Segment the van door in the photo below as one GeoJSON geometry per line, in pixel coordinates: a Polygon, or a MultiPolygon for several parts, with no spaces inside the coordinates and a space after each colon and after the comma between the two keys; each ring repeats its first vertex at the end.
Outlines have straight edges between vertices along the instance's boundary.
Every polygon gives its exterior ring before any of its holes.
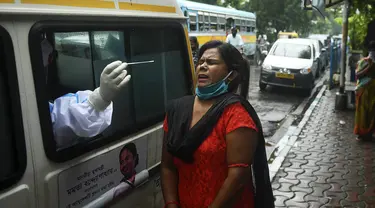
{"type": "MultiPolygon", "coordinates": [[[[34,124],[35,136],[32,141],[34,149],[34,166],[37,171],[35,178],[37,186],[38,207],[54,208],[107,207],[139,207],[150,208],[159,206],[162,197],[157,176],[158,163],[160,163],[163,132],[162,126],[168,101],[192,93],[192,75],[187,37],[183,26],[180,21],[171,20],[158,21],[151,19],[134,22],[129,19],[108,18],[102,21],[96,17],[89,21],[85,18],[51,17],[49,21],[27,22],[28,28],[18,31],[25,41],[28,35],[32,71],[35,83],[29,89],[35,88],[35,100],[38,105],[40,123],[34,124]],[[92,110],[84,97],[80,97],[79,93],[90,93],[101,85],[101,77],[104,67],[116,60],[131,62],[153,61],[147,64],[129,65],[126,71],[131,75],[131,79],[106,109],[99,112],[92,110]],[[61,116],[50,112],[62,112],[58,102],[67,97],[73,97],[75,107],[85,108],[85,112],[92,112],[88,118],[95,121],[99,114],[106,118],[110,117],[110,124],[95,136],[82,136],[66,126],[69,131],[58,131],[57,123],[64,121],[61,116]],[[46,50],[51,58],[46,65],[42,62],[46,50]],[[39,124],[42,136],[38,137],[39,124]]],[[[72,119],[71,126],[80,127],[80,119],[72,119]]],[[[74,111],[75,118],[80,116],[74,111]]],[[[33,116],[38,117],[36,111],[33,116]]],[[[72,111],[77,109],[72,107],[72,111]]]]}
{"type": "Polygon", "coordinates": [[[18,81],[24,79],[17,79],[17,72],[21,70],[16,66],[15,49],[18,49],[16,36],[14,35],[13,24],[0,22],[0,162],[1,166],[0,171],[0,207],[12,207],[16,208],[31,207],[35,207],[33,167],[29,149],[25,146],[29,146],[25,141],[25,133],[28,129],[24,129],[22,112],[20,94],[19,90],[23,88],[23,83],[18,81]]]}

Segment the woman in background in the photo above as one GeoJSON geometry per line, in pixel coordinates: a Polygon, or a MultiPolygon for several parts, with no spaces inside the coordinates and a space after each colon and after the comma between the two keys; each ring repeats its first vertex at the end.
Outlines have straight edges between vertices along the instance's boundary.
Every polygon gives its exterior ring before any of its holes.
{"type": "Polygon", "coordinates": [[[358,135],[357,140],[362,141],[370,140],[375,138],[375,77],[375,39],[374,35],[375,27],[375,21],[373,21],[369,24],[365,44],[368,49],[369,53],[368,57],[366,57],[359,61],[356,71],[357,82],[356,93],[356,105],[355,124],[354,133],[358,135]]]}
{"type": "Polygon", "coordinates": [[[198,61],[199,45],[199,41],[198,43],[197,37],[193,36],[191,36],[190,39],[191,46],[193,59],[194,64],[194,68],[196,69],[198,61]]]}

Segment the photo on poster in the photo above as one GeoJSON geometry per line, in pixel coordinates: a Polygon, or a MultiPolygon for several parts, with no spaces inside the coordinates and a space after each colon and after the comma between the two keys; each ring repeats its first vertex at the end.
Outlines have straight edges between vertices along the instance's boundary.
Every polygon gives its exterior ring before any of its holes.
{"type": "Polygon", "coordinates": [[[148,172],[146,168],[147,156],[147,137],[142,137],[134,141],[129,142],[119,147],[85,162],[77,165],[60,173],[58,177],[59,195],[59,208],[90,207],[101,207],[109,203],[115,198],[136,187],[148,179],[148,172]]]}

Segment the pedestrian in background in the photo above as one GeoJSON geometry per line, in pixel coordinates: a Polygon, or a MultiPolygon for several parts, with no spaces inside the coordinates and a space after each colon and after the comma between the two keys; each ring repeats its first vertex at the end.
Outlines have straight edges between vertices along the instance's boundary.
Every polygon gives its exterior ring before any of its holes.
{"type": "Polygon", "coordinates": [[[270,180],[265,148],[265,142],[260,121],[255,111],[246,98],[249,86],[248,65],[238,50],[231,45],[220,41],[210,41],[202,46],[199,53],[199,61],[196,69],[197,87],[195,96],[187,96],[172,101],[168,106],[164,126],[165,133],[161,165],[161,175],[162,189],[165,202],[165,208],[208,208],[226,207],[231,208],[250,208],[255,207],[274,208],[274,200],[270,180]],[[241,85],[240,95],[235,94],[239,85],[241,85]]]}
{"type": "Polygon", "coordinates": [[[375,21],[369,24],[366,38],[365,42],[366,46],[369,51],[369,55],[358,62],[358,65],[356,71],[357,82],[356,91],[356,105],[355,124],[354,133],[358,135],[357,140],[370,140],[375,137],[374,132],[375,134],[375,62],[375,39],[374,35],[375,27],[375,21]],[[370,32],[373,32],[372,36],[370,32]]]}
{"type": "Polygon", "coordinates": [[[243,47],[244,43],[242,38],[240,34],[238,34],[237,29],[235,26],[231,28],[231,34],[228,35],[226,39],[226,43],[228,43],[232,45],[238,49],[242,54],[243,52],[243,47]]]}
{"type": "Polygon", "coordinates": [[[194,64],[194,68],[196,69],[198,61],[199,45],[199,41],[198,43],[197,37],[193,36],[190,37],[190,41],[192,52],[193,60],[194,64]]]}

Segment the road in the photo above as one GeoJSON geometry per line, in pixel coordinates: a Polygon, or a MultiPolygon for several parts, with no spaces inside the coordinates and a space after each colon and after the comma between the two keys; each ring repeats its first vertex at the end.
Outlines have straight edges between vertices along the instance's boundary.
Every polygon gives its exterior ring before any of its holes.
{"type": "MultiPolygon", "coordinates": [[[[260,67],[255,66],[251,66],[250,71],[250,79],[249,100],[252,105],[255,109],[262,123],[263,127],[264,134],[266,138],[266,142],[270,144],[276,144],[282,137],[272,137],[278,129],[288,116],[291,116],[291,113],[300,106],[308,103],[309,97],[303,95],[300,90],[288,88],[274,87],[268,86],[266,90],[261,92],[258,85],[259,81],[260,73],[260,67]]],[[[318,83],[323,75],[315,82],[318,83]]]]}

